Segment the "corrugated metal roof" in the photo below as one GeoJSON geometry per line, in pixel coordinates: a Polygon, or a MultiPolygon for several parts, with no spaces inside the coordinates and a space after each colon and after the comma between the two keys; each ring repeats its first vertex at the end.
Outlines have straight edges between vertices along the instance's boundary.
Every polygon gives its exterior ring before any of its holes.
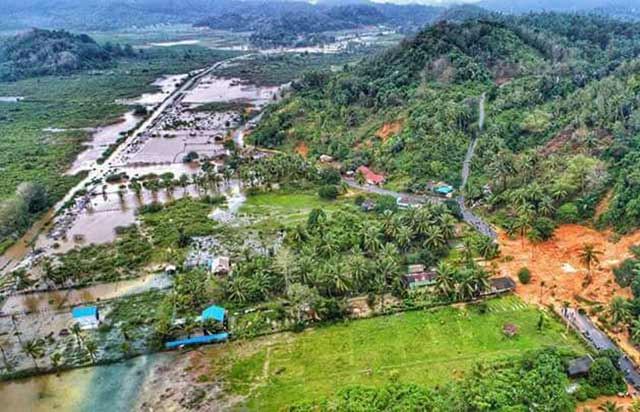
{"type": "Polygon", "coordinates": [[[92,307],[77,307],[72,309],[72,315],[74,318],[91,317],[96,317],[97,319],[98,313],[98,308],[94,306],[90,306],[92,307]]]}
{"type": "Polygon", "coordinates": [[[221,307],[213,305],[207,308],[202,312],[201,316],[201,320],[206,321],[204,320],[213,319],[221,322],[224,321],[226,310],[221,307]]]}
{"type": "Polygon", "coordinates": [[[167,342],[165,343],[165,347],[168,349],[176,348],[184,345],[205,344],[205,343],[220,342],[228,339],[230,335],[226,332],[216,334],[200,336],[188,339],[185,339],[167,342]]]}

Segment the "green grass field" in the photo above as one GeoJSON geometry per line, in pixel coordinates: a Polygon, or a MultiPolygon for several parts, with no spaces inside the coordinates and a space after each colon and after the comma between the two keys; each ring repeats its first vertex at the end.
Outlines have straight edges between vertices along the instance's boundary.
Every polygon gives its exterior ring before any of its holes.
{"type": "Polygon", "coordinates": [[[243,343],[238,342],[215,349],[213,361],[226,378],[229,391],[248,396],[247,410],[266,412],[279,410],[285,405],[329,395],[346,386],[357,384],[368,385],[379,385],[395,380],[430,386],[441,384],[460,376],[475,363],[481,361],[495,362],[551,345],[579,353],[586,351],[579,340],[553,319],[548,319],[542,331],[536,330],[540,311],[512,296],[490,301],[488,313],[481,314],[474,310],[447,308],[426,312],[411,312],[390,316],[350,322],[309,330],[299,334],[282,334],[243,343]],[[501,331],[505,323],[512,323],[518,326],[519,332],[515,338],[506,338],[501,331]]]}
{"type": "Polygon", "coordinates": [[[317,194],[313,193],[297,193],[274,192],[270,193],[262,193],[250,196],[249,195],[239,212],[253,216],[260,220],[257,224],[258,226],[263,225],[268,227],[281,225],[290,226],[306,222],[309,214],[315,208],[323,209],[327,213],[331,213],[347,203],[353,203],[348,200],[325,201],[319,198],[317,194]]]}

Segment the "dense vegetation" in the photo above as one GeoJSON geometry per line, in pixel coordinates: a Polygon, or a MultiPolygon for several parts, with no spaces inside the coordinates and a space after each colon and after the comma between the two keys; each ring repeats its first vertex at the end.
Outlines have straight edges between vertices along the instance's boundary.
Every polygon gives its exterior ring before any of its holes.
{"type": "MultiPolygon", "coordinates": [[[[370,388],[358,386],[342,390],[333,398],[290,407],[290,412],[323,411],[351,411],[356,410],[379,411],[393,411],[424,410],[442,412],[454,410],[463,412],[480,411],[520,411],[530,410],[564,412],[571,412],[575,410],[575,397],[566,391],[567,379],[565,373],[565,363],[559,352],[552,350],[545,350],[530,354],[522,359],[513,361],[500,368],[490,367],[480,364],[460,381],[448,384],[436,389],[426,389],[418,385],[389,384],[381,388],[370,388]]],[[[601,392],[610,393],[609,382],[614,382],[613,391],[624,388],[624,383],[609,358],[603,356],[596,361],[609,364],[602,374],[586,385],[596,395],[601,392]]]]}
{"type": "Polygon", "coordinates": [[[102,46],[97,43],[90,37],[83,34],[77,35],[64,31],[53,31],[34,29],[6,40],[0,44],[0,81],[15,80],[28,77],[47,75],[63,75],[81,70],[96,69],[101,69],[111,66],[114,58],[126,57],[132,59],[136,54],[130,45],[125,46],[109,44],[102,46]]]}
{"type": "Polygon", "coordinates": [[[436,19],[441,9],[423,6],[401,6],[389,4],[379,5],[364,3],[329,6],[308,4],[300,2],[259,4],[249,2],[231,12],[211,16],[196,24],[220,30],[251,31],[250,42],[259,47],[302,46],[325,43],[335,40],[335,36],[327,33],[343,30],[353,29],[384,24],[410,30],[422,27],[436,19]]]}
{"type": "Polygon", "coordinates": [[[471,200],[484,204],[488,210],[502,212],[493,215],[497,222],[511,230],[538,225],[535,237],[544,239],[552,222],[593,219],[599,201],[610,188],[610,203],[596,216],[601,224],[612,225],[621,232],[640,226],[640,191],[633,165],[638,156],[636,92],[640,26],[600,17],[546,13],[519,17],[494,17],[488,20],[435,24],[410,40],[355,67],[348,67],[336,74],[313,72],[294,84],[295,94],[271,110],[251,139],[260,146],[293,148],[303,142],[313,157],[327,154],[342,162],[346,171],[365,164],[388,175],[391,186],[417,192],[425,191],[428,182],[442,180],[458,185],[462,159],[473,136],[480,136],[470,184],[466,189],[471,200]],[[486,92],[486,123],[482,133],[477,129],[479,99],[486,92]]]}

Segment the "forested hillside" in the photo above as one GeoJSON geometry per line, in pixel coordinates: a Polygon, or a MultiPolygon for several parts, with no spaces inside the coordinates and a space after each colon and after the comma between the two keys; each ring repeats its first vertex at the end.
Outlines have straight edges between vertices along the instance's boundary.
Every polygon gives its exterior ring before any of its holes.
{"type": "Polygon", "coordinates": [[[447,22],[434,25],[398,47],[337,74],[309,73],[293,86],[297,92],[272,110],[251,138],[261,146],[294,148],[304,143],[311,156],[329,155],[341,161],[346,171],[365,164],[390,176],[389,184],[395,188],[422,192],[430,181],[444,180],[458,186],[462,161],[473,136],[480,136],[470,184],[466,189],[472,201],[483,203],[502,226],[515,231],[525,209],[528,221],[538,227],[541,238],[549,235],[548,227],[559,221],[576,221],[597,217],[602,224],[612,223],[621,232],[640,225],[640,186],[632,169],[638,154],[636,84],[639,72],[636,58],[640,53],[640,26],[599,17],[544,13],[515,18],[505,17],[472,21],[459,24],[447,22]],[[479,98],[485,92],[487,97],[486,131],[477,133],[479,98]],[[596,216],[596,207],[610,187],[609,202],[596,216]]]}
{"type": "Polygon", "coordinates": [[[130,46],[111,45],[101,46],[90,37],[83,34],[77,35],[64,31],[53,31],[34,29],[28,32],[13,37],[0,44],[0,81],[13,80],[34,76],[68,74],[78,70],[107,68],[115,57],[130,57],[136,54],[130,46]]]}
{"type": "Polygon", "coordinates": [[[279,2],[269,3],[249,2],[235,5],[232,10],[221,14],[212,14],[208,17],[200,20],[196,25],[203,26],[218,30],[228,30],[244,32],[253,32],[250,40],[255,46],[265,47],[315,44],[333,40],[329,37],[319,35],[326,32],[359,28],[376,25],[384,25],[405,31],[415,31],[434,21],[440,16],[444,9],[419,5],[403,6],[388,4],[377,5],[372,3],[350,4],[331,6],[320,6],[302,2],[279,2]]]}

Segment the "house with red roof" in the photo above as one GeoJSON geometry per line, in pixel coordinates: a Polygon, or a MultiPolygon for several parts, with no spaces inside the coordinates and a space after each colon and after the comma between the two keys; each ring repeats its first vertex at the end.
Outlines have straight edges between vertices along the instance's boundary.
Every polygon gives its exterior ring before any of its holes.
{"type": "Polygon", "coordinates": [[[356,171],[362,174],[367,184],[374,185],[382,185],[385,180],[385,176],[381,175],[375,173],[365,166],[360,166],[356,171]]]}

